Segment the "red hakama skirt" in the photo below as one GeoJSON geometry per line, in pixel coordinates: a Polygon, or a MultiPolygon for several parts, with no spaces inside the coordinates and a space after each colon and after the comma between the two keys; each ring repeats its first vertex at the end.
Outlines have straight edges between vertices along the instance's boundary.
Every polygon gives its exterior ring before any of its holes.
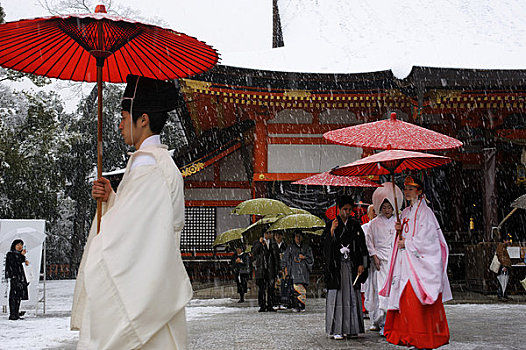
{"type": "Polygon", "coordinates": [[[433,305],[422,305],[409,282],[402,293],[400,300],[399,310],[388,310],[386,317],[386,322],[384,328],[384,334],[388,342],[397,345],[414,346],[417,348],[428,348],[433,349],[449,343],[450,334],[444,308],[441,293],[433,305]]]}

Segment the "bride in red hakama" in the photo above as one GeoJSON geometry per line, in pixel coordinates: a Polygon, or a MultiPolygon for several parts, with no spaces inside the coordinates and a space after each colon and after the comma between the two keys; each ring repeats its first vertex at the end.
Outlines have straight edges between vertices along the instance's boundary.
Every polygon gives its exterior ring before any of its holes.
{"type": "Polygon", "coordinates": [[[422,195],[423,191],[423,183],[408,176],[405,181],[404,195],[411,205],[404,209],[400,217],[402,222],[397,224],[397,228],[401,231],[393,249],[388,277],[385,285],[380,294],[389,298],[384,334],[388,342],[398,345],[413,346],[419,349],[436,348],[449,343],[449,329],[444,309],[443,302],[452,299],[447,273],[448,248],[439,225],[433,212],[427,205],[422,195]]]}

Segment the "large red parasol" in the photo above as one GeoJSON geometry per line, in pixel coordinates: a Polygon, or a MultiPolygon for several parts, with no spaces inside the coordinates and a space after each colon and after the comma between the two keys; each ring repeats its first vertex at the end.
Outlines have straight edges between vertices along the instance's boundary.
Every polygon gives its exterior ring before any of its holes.
{"type": "MultiPolygon", "coordinates": [[[[102,81],[119,83],[126,81],[126,75],[131,74],[165,80],[186,77],[206,71],[218,62],[218,54],[213,48],[194,38],[181,33],[151,25],[143,24],[119,17],[108,15],[103,5],[98,5],[94,14],[66,15],[16,21],[0,25],[0,66],[28,73],[61,79],[91,82],[98,82],[98,107],[97,178],[102,177],[102,81]]],[[[101,206],[100,200],[97,206],[98,226],[100,226],[101,206]]]]}
{"type": "MultiPolygon", "coordinates": [[[[334,175],[329,172],[324,172],[322,173],[316,174],[306,178],[293,182],[293,184],[306,185],[336,186],[343,187],[380,187],[383,186],[372,181],[360,177],[352,176],[340,176],[334,175]]],[[[338,211],[336,205],[333,205],[326,210],[325,214],[327,218],[331,220],[335,218],[338,211]]]]}
{"type": "Polygon", "coordinates": [[[353,162],[343,166],[330,170],[333,175],[355,176],[376,175],[387,175],[412,170],[422,170],[443,165],[452,162],[450,158],[443,156],[418,152],[399,150],[387,150],[353,162]]]}
{"type": "Polygon", "coordinates": [[[325,172],[316,174],[306,178],[293,182],[293,184],[306,185],[336,186],[347,187],[379,187],[383,186],[374,182],[360,177],[352,176],[338,176],[334,175],[329,172],[325,172]]]}
{"type": "Polygon", "coordinates": [[[446,150],[459,148],[463,145],[461,141],[443,134],[406,122],[395,119],[397,114],[393,112],[390,119],[352,126],[327,132],[322,136],[331,142],[342,145],[374,149],[431,150],[446,150]]]}
{"type": "Polygon", "coordinates": [[[151,78],[164,80],[184,77],[201,73],[209,69],[217,63],[218,55],[214,49],[199,40],[181,33],[151,25],[143,24],[125,18],[108,15],[103,5],[98,5],[94,13],[57,16],[16,21],[0,25],[0,65],[7,68],[43,76],[68,80],[91,82],[100,81],[97,77],[98,66],[102,68],[102,81],[118,83],[125,82],[127,74],[132,74],[151,78]]]}
{"type": "MultiPolygon", "coordinates": [[[[387,150],[356,161],[341,167],[331,170],[331,174],[350,176],[379,175],[391,174],[391,181],[394,185],[394,174],[410,170],[421,170],[440,166],[451,162],[450,158],[442,156],[417,152],[398,150],[387,150]]],[[[395,210],[397,221],[399,221],[398,206],[395,193],[395,210]]]]}

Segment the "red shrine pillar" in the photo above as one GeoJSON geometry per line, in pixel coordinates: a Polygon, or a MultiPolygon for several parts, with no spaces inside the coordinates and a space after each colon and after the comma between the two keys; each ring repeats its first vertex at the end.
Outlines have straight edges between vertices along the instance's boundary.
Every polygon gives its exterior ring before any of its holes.
{"type": "Polygon", "coordinates": [[[249,118],[255,121],[253,156],[254,177],[253,180],[254,185],[253,196],[254,198],[265,197],[266,193],[266,188],[265,175],[268,171],[268,133],[267,122],[271,117],[267,109],[254,109],[249,112],[249,118]]]}
{"type": "Polygon", "coordinates": [[[253,150],[254,160],[254,174],[267,173],[268,169],[268,158],[267,127],[266,120],[258,116],[256,120],[255,130],[254,137],[254,146],[253,150]]]}

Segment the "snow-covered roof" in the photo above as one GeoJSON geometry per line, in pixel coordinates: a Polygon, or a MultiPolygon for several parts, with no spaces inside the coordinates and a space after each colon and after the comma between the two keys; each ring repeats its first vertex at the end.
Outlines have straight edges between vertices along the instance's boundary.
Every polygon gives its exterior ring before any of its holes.
{"type": "MultiPolygon", "coordinates": [[[[162,25],[198,38],[217,48],[221,55],[221,65],[262,70],[305,73],[364,73],[391,70],[397,78],[406,78],[414,66],[445,68],[476,69],[526,69],[526,0],[418,0],[278,0],[278,4],[285,47],[272,49],[272,0],[249,1],[243,0],[199,0],[187,1],[159,0],[155,7],[141,0],[114,0],[115,5],[124,4],[139,11],[146,17],[160,19],[162,25]]],[[[9,21],[29,16],[46,15],[42,9],[29,11],[36,6],[29,0],[20,0],[24,5],[7,2],[4,6],[9,21]]]]}
{"type": "Polygon", "coordinates": [[[425,0],[421,1],[407,0],[350,0],[346,1],[330,0],[317,1],[311,0],[278,0],[279,9],[285,46],[281,48],[246,52],[223,51],[221,64],[238,67],[278,71],[324,73],[355,73],[391,70],[396,77],[403,78],[408,76],[413,66],[476,69],[526,69],[526,18],[522,14],[526,13],[526,2],[514,0],[493,1],[483,0],[425,0]]]}

